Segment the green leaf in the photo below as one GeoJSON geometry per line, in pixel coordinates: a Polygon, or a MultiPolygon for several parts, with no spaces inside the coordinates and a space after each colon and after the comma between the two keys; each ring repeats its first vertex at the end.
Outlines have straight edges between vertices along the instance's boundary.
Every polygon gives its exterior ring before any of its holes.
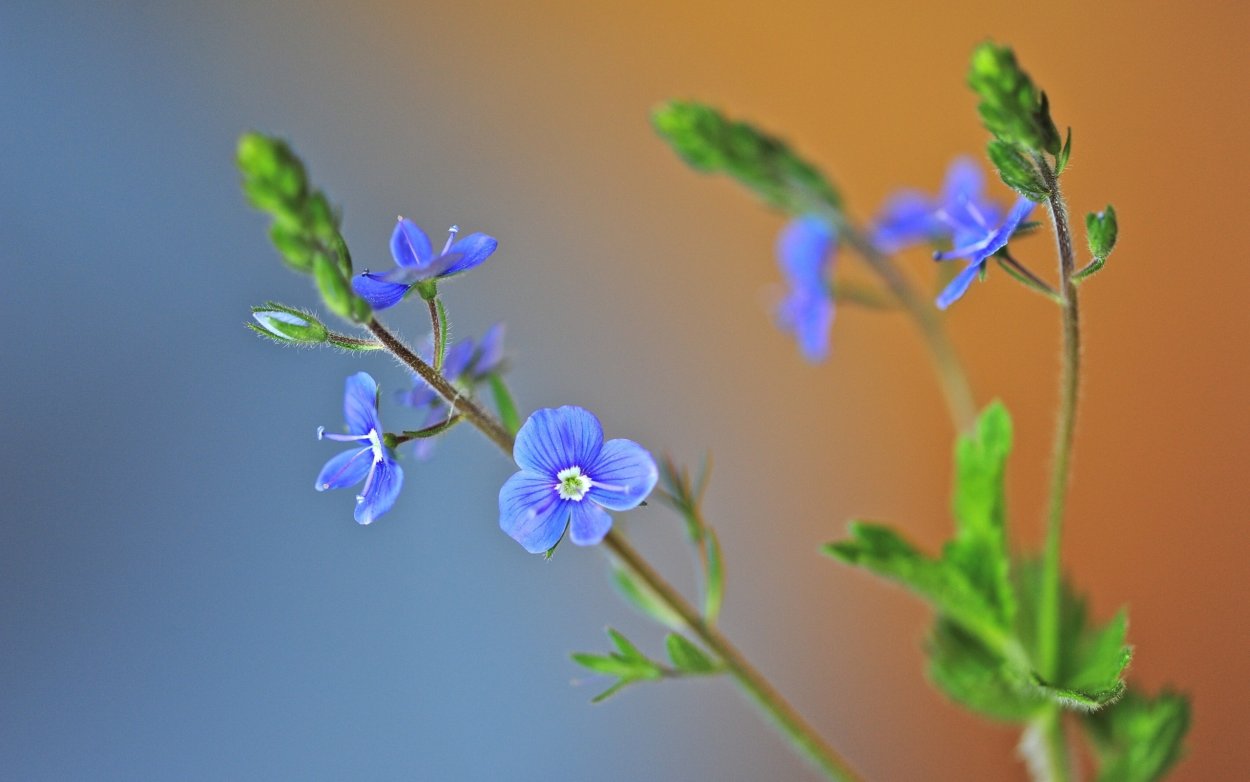
{"type": "Polygon", "coordinates": [[[1180,694],[1165,691],[1151,699],[1132,691],[1115,705],[1084,718],[1082,724],[1094,747],[1099,763],[1097,782],[1152,782],[1163,778],[1184,754],[1183,741],[1189,727],[1190,711],[1187,698],[1180,694]]]}
{"type": "Polygon", "coordinates": [[[638,581],[626,569],[617,567],[612,574],[612,583],[624,600],[641,613],[667,627],[674,629],[681,627],[684,623],[680,616],[658,598],[654,592],[638,581]]]}
{"type": "Polygon", "coordinates": [[[711,625],[716,625],[723,602],[724,586],[724,574],[723,559],[718,535],[712,527],[708,526],[704,530],[703,544],[706,552],[706,575],[704,595],[704,607],[703,612],[705,620],[711,625]]]}
{"type": "Polygon", "coordinates": [[[441,373],[447,349],[449,324],[445,307],[441,299],[435,297],[434,302],[435,315],[438,323],[438,341],[434,347],[433,364],[435,371],[441,373]]]}
{"type": "Polygon", "coordinates": [[[498,373],[489,374],[488,380],[502,424],[509,433],[515,436],[521,425],[515,402],[502,376],[498,373]]]}
{"type": "Polygon", "coordinates": [[[673,101],[656,108],[652,117],[654,128],[693,169],[709,173],[723,173],[737,180],[770,205],[793,214],[821,208],[841,209],[841,199],[837,191],[818,169],[794,153],[786,143],[747,123],[730,120],[711,106],[691,101],[673,101]]]}
{"type": "Polygon", "coordinates": [[[608,628],[607,633],[623,657],[630,660],[646,662],[650,664],[646,656],[642,654],[638,648],[623,635],[618,631],[612,628],[608,628]]]}
{"type": "Polygon", "coordinates": [[[1118,227],[1116,213],[1113,206],[1109,204],[1105,210],[1101,212],[1087,214],[1086,219],[1087,238],[1091,254],[1097,259],[1105,259],[1113,251],[1118,235],[1118,227]]]}
{"type": "Polygon", "coordinates": [[[1004,142],[1035,152],[1047,152],[1055,156],[1061,152],[1060,138],[1049,111],[1048,98],[1044,92],[1039,92],[1029,76],[1019,67],[1012,49],[985,41],[973,51],[967,82],[979,98],[978,110],[985,128],[1004,142]]]}
{"type": "Polygon", "coordinates": [[[950,698],[974,711],[994,719],[1012,722],[1025,722],[1035,716],[1047,702],[1029,682],[999,656],[989,650],[973,636],[951,621],[939,619],[928,641],[929,675],[934,684],[950,698]]]}
{"type": "Polygon", "coordinates": [[[1056,165],[1055,176],[1061,175],[1066,167],[1071,153],[1072,135],[1070,126],[1067,131],[1066,140],[1062,149],[1056,159],[1056,165]]]}
{"type": "Polygon", "coordinates": [[[677,669],[684,672],[696,674],[714,673],[719,669],[715,662],[700,649],[683,636],[673,633],[666,637],[666,647],[669,658],[677,669]]]}
{"type": "Polygon", "coordinates": [[[585,653],[573,653],[571,656],[574,662],[594,672],[612,676],[627,678],[638,678],[638,674],[644,670],[636,661],[622,658],[618,655],[601,655],[585,653]]]}
{"type": "Polygon", "coordinates": [[[1039,203],[1045,201],[1050,193],[1037,169],[1014,145],[995,138],[988,143],[987,151],[1003,182],[1026,198],[1039,203]]]}

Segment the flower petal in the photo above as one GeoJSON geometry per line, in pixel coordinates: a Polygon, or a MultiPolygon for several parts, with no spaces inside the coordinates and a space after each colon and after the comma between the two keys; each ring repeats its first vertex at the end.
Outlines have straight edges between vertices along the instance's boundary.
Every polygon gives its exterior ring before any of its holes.
{"type": "Polygon", "coordinates": [[[635,508],[648,496],[655,486],[658,479],[658,470],[652,455],[640,445],[627,439],[613,439],[605,443],[596,462],[585,470],[593,482],[588,494],[590,499],[610,510],[623,511],[635,508]]]}
{"type": "Polygon", "coordinates": [[[348,377],[345,384],[344,407],[344,415],[349,433],[356,435],[367,435],[372,429],[380,435],[382,430],[377,411],[378,386],[372,377],[363,371],[348,377]]]}
{"type": "Polygon", "coordinates": [[[984,265],[984,261],[977,263],[973,263],[954,277],[937,298],[936,304],[939,309],[945,310],[953,303],[963,296],[984,265]]]}
{"type": "Polygon", "coordinates": [[[987,257],[1007,245],[1016,229],[1028,216],[1035,206],[1034,202],[1021,196],[1015,203],[1002,224],[993,234],[983,256],[987,257]]]}
{"type": "Polygon", "coordinates": [[[576,545],[585,546],[598,544],[611,528],[612,518],[603,508],[593,502],[583,500],[579,502],[570,502],[572,514],[569,529],[570,540],[576,545]]]}
{"type": "Polygon", "coordinates": [[[412,221],[401,217],[394,230],[390,241],[391,251],[396,263],[402,267],[418,269],[423,268],[428,265],[433,258],[433,250],[430,240],[423,230],[412,221]]]}
{"type": "Polygon", "coordinates": [[[452,345],[445,354],[442,372],[445,378],[450,381],[454,381],[462,376],[469,365],[474,353],[475,347],[473,340],[466,338],[452,345]]]}
{"type": "Polygon", "coordinates": [[[571,502],[561,499],[555,489],[553,477],[522,470],[510,477],[501,488],[499,496],[500,528],[531,553],[542,553],[554,546],[562,537],[569,520],[571,502]]]}
{"type": "Polygon", "coordinates": [[[812,363],[820,363],[828,357],[829,352],[830,334],[834,317],[834,305],[830,296],[824,294],[814,295],[808,292],[796,290],[792,292],[782,301],[778,311],[778,318],[783,329],[793,334],[805,359],[812,363]]]}
{"type": "Polygon", "coordinates": [[[373,463],[371,446],[360,449],[354,449],[342,452],[326,462],[316,480],[315,489],[319,491],[349,487],[359,483],[365,479],[373,463]]]}
{"type": "Polygon", "coordinates": [[[834,248],[835,234],[832,227],[820,218],[810,215],[791,221],[783,230],[779,237],[777,247],[777,257],[782,270],[795,286],[812,287],[824,284],[825,269],[829,265],[834,248]]]}
{"type": "Polygon", "coordinates": [[[500,322],[491,326],[483,335],[478,345],[478,349],[469,371],[473,376],[482,376],[494,372],[502,362],[504,353],[503,342],[505,331],[504,323],[500,322]]]}
{"type": "Polygon", "coordinates": [[[473,233],[454,243],[448,250],[444,257],[460,256],[455,260],[445,265],[437,276],[445,277],[460,273],[471,269],[485,261],[497,249],[498,243],[496,239],[483,233],[473,233]]]}
{"type": "Polygon", "coordinates": [[[915,243],[924,242],[941,233],[943,226],[935,216],[936,207],[930,198],[916,191],[902,191],[889,199],[876,219],[872,231],[872,243],[883,252],[896,252],[915,243]]]}
{"type": "Polygon", "coordinates": [[[600,422],[589,410],[575,406],[563,406],[555,409],[546,408],[535,411],[518,432],[514,448],[514,459],[522,469],[550,477],[553,483],[555,475],[562,470],[575,466],[585,469],[597,460],[603,445],[603,434],[600,422]]]}
{"type": "Polygon", "coordinates": [[[967,201],[975,201],[979,198],[984,186],[984,177],[982,169],[972,157],[962,156],[955,159],[948,168],[943,185],[941,197],[943,203],[948,206],[967,201]]]}
{"type": "Polygon", "coordinates": [[[403,481],[403,472],[401,467],[389,457],[375,463],[367,478],[365,486],[357,500],[354,517],[357,522],[363,525],[367,525],[391,509],[400,491],[403,481]]]}
{"type": "Polygon", "coordinates": [[[368,302],[374,310],[383,310],[396,305],[402,300],[412,286],[407,284],[389,281],[387,275],[365,272],[352,278],[352,287],[356,294],[368,302]]]}

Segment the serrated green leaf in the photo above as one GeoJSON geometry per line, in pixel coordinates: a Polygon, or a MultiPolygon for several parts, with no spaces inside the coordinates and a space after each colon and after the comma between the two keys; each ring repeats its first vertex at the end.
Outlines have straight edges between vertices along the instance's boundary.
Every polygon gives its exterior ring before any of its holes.
{"type": "Polygon", "coordinates": [[[654,128],[691,167],[704,172],[726,174],[743,184],[770,205],[793,214],[829,207],[840,209],[842,200],[833,185],[812,165],[795,154],[786,143],[749,124],[730,120],[711,106],[691,101],[673,101],[657,108],[652,115],[654,128]]]}
{"type": "Polygon", "coordinates": [[[1016,670],[955,623],[939,618],[928,641],[929,675],[934,684],[952,699],[974,711],[994,719],[1012,722],[1026,722],[1045,707],[1046,701],[1016,670]]]}
{"type": "Polygon", "coordinates": [[[678,670],[690,673],[699,674],[713,673],[717,670],[717,664],[700,649],[683,636],[673,633],[666,637],[666,647],[669,658],[673,664],[678,670]]]}
{"type": "Polygon", "coordinates": [[[1019,67],[1012,49],[985,41],[975,49],[971,58],[967,82],[979,98],[978,111],[987,130],[1003,141],[1036,152],[1047,152],[1056,156],[1061,150],[1059,134],[1050,115],[1048,97],[1038,90],[1029,76],[1019,67]]]}
{"type": "Polygon", "coordinates": [[[674,629],[681,627],[684,623],[680,616],[658,598],[654,592],[639,582],[627,571],[627,570],[618,567],[613,570],[612,583],[624,600],[641,613],[667,627],[674,629]]]}
{"type": "Polygon", "coordinates": [[[1056,158],[1056,168],[1055,172],[1056,176],[1060,175],[1066,167],[1071,154],[1072,134],[1070,126],[1067,131],[1066,139],[1062,149],[1056,158]]]}
{"type": "Polygon", "coordinates": [[[1188,700],[1182,695],[1166,691],[1151,699],[1132,691],[1115,705],[1083,718],[1082,724],[1094,747],[1099,763],[1097,782],[1152,782],[1163,778],[1184,754],[1183,741],[1188,729],[1190,717],[1188,700]]]}
{"type": "Polygon", "coordinates": [[[718,535],[712,527],[708,526],[704,530],[703,544],[706,552],[706,574],[704,596],[704,617],[708,624],[716,625],[723,602],[724,586],[724,574],[723,559],[718,535]]]}
{"type": "Polygon", "coordinates": [[[515,436],[520,427],[520,419],[514,399],[506,383],[500,374],[492,373],[488,378],[489,383],[501,423],[508,432],[515,436]]]}
{"type": "Polygon", "coordinates": [[[1036,167],[1012,144],[995,138],[988,143],[987,152],[1000,177],[1005,184],[1027,198],[1038,203],[1045,201],[1049,195],[1049,191],[1036,167]]]}

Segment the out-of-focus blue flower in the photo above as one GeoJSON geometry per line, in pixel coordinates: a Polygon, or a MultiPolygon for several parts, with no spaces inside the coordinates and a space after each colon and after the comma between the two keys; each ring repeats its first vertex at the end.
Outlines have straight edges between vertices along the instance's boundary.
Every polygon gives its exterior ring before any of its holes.
{"type": "Polygon", "coordinates": [[[834,316],[834,305],[830,281],[837,246],[834,228],[819,217],[808,215],[793,220],[784,228],[778,239],[777,250],[778,261],[789,288],[778,309],[780,327],[793,334],[804,357],[815,364],[828,358],[830,333],[834,316]]]}
{"type": "Polygon", "coordinates": [[[936,299],[937,306],[944,310],[964,295],[973,280],[984,271],[988,258],[1007,245],[1013,233],[1031,212],[1035,204],[1027,198],[1020,198],[1014,205],[1004,221],[996,227],[982,218],[977,221],[975,231],[970,225],[957,235],[961,240],[951,251],[935,253],[935,260],[942,261],[968,257],[970,263],[964,270],[957,274],[936,299]]]}
{"type": "Polygon", "coordinates": [[[513,456],[521,470],[508,479],[499,492],[500,528],[531,553],[545,553],[557,544],[568,528],[570,540],[576,545],[592,545],[600,542],[613,524],[607,510],[622,511],[637,507],[651,492],[659,478],[656,464],[650,453],[629,439],[615,439],[604,442],[600,421],[590,412],[578,406],[540,409],[533,413],[517,433],[513,456]]]}
{"type": "Polygon", "coordinates": [[[1001,216],[1001,209],[983,196],[984,178],[981,168],[971,158],[961,157],[954,160],[948,168],[940,195],[936,198],[914,190],[904,190],[889,198],[873,223],[871,230],[873,244],[883,252],[895,252],[917,244],[949,239],[956,247],[966,244],[971,237],[981,232],[980,225],[997,223],[1001,216]]]}
{"type": "Polygon", "coordinates": [[[497,248],[497,240],[485,234],[474,233],[457,241],[458,226],[452,226],[446,243],[439,255],[435,256],[430,240],[423,230],[412,221],[401,216],[390,240],[391,252],[398,267],[383,273],[364,272],[352,279],[352,288],[376,310],[386,309],[399,303],[416,282],[447,277],[464,272],[484,262],[497,248]]]}
{"type": "Polygon", "coordinates": [[[369,374],[362,372],[347,377],[344,400],[344,412],[348,434],[326,434],[323,427],[318,430],[318,437],[339,441],[361,443],[364,447],[352,448],[330,459],[322,469],[316,480],[315,488],[319,491],[349,487],[364,481],[364,486],[357,498],[354,518],[361,524],[369,524],[392,507],[402,486],[403,472],[382,442],[384,433],[378,415],[378,386],[369,374]]]}
{"type": "MultiPolygon", "coordinates": [[[[504,356],[503,347],[504,323],[496,323],[485,332],[479,343],[470,338],[461,340],[448,349],[444,359],[442,373],[445,379],[469,393],[501,368],[504,356]]],[[[419,429],[431,427],[446,420],[450,411],[444,400],[425,382],[416,377],[414,388],[396,391],[395,399],[400,404],[417,409],[420,415],[419,429]]],[[[418,460],[425,460],[432,456],[437,437],[413,439],[411,452],[418,460]]],[[[433,345],[428,343],[418,352],[427,363],[432,363],[433,345]]]]}

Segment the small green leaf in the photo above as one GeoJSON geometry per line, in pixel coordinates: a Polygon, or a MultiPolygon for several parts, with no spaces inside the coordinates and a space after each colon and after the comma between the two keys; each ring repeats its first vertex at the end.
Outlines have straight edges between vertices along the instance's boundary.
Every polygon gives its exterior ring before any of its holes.
{"type": "Polygon", "coordinates": [[[1103,212],[1087,214],[1086,219],[1087,234],[1089,249],[1093,257],[1097,259],[1105,259],[1113,251],[1118,235],[1117,217],[1113,206],[1109,204],[1103,212]]]}
{"type": "Polygon", "coordinates": [[[612,628],[608,628],[607,633],[622,656],[626,659],[637,661],[649,662],[636,646],[618,631],[612,628]]]}
{"type": "Polygon", "coordinates": [[[703,542],[706,554],[706,576],[704,596],[704,617],[709,625],[716,625],[723,602],[724,584],[724,574],[723,559],[718,536],[713,527],[707,526],[705,530],[703,542]]]}
{"type": "Polygon", "coordinates": [[[502,424],[509,433],[515,436],[521,424],[515,403],[506,383],[499,373],[493,373],[489,375],[488,380],[502,424]]]}
{"type": "Polygon", "coordinates": [[[1152,699],[1132,691],[1113,706],[1085,717],[1082,723],[1094,747],[1099,763],[1097,782],[1152,782],[1163,778],[1184,754],[1183,740],[1189,728],[1190,712],[1187,697],[1165,690],[1152,699]]]}
{"type": "Polygon", "coordinates": [[[1030,78],[1020,67],[1011,48],[986,42],[979,45],[973,52],[967,82],[979,98],[978,111],[987,130],[1002,141],[1036,152],[1047,152],[1055,156],[1061,152],[1060,136],[1050,115],[1048,99],[1045,93],[1039,91],[1030,78]]]}
{"type": "Polygon", "coordinates": [[[602,702],[610,697],[614,695],[626,686],[634,682],[636,680],[621,679],[605,690],[592,698],[591,703],[596,704],[602,702]]]}
{"type": "Polygon", "coordinates": [[[1067,131],[1066,140],[1062,149],[1056,159],[1056,176],[1062,174],[1066,167],[1071,153],[1072,135],[1070,126],[1067,131]]]}
{"type": "Polygon", "coordinates": [[[438,343],[434,346],[433,365],[435,371],[441,373],[447,351],[449,323],[445,307],[441,299],[433,298],[436,319],[438,323],[438,343]]]}
{"type": "Polygon", "coordinates": [[[618,567],[613,570],[612,583],[624,600],[641,613],[667,627],[674,629],[681,627],[684,623],[680,616],[658,598],[655,593],[635,579],[626,569],[618,567]]]}
{"type": "Polygon", "coordinates": [[[601,655],[585,653],[573,653],[571,656],[574,662],[588,669],[597,673],[625,678],[636,678],[636,674],[640,671],[640,667],[636,661],[623,658],[617,655],[601,655]]]}
{"type": "Polygon", "coordinates": [[[737,180],[770,205],[793,214],[824,208],[841,209],[840,195],[818,169],[794,153],[786,143],[749,124],[730,120],[714,108],[697,102],[672,101],[657,108],[652,117],[654,128],[693,169],[709,173],[723,173],[737,180]]]}
{"type": "Polygon", "coordinates": [[[1017,192],[1035,202],[1044,202],[1050,193],[1036,167],[1012,144],[996,138],[990,141],[987,147],[988,155],[996,168],[1002,181],[1017,192]]]}
{"type": "Polygon", "coordinates": [[[700,649],[683,636],[673,633],[666,637],[666,647],[669,658],[677,669],[684,672],[699,674],[711,673],[718,670],[717,664],[700,649]]]}
{"type": "Polygon", "coordinates": [[[934,684],[952,699],[974,711],[994,719],[1012,722],[1025,722],[1037,714],[1046,704],[1046,700],[1000,657],[987,649],[976,638],[948,620],[939,619],[928,641],[929,675],[934,684]]]}

